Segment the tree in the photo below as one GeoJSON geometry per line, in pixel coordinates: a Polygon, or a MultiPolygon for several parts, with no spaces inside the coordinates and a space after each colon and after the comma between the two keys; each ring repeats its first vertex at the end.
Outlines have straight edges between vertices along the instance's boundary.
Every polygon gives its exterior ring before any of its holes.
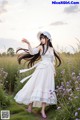
{"type": "Polygon", "coordinates": [[[1,56],[6,56],[6,52],[3,52],[1,56]]]}
{"type": "Polygon", "coordinates": [[[8,48],[7,51],[7,55],[15,56],[14,55],[14,49],[12,48],[8,48]]]}

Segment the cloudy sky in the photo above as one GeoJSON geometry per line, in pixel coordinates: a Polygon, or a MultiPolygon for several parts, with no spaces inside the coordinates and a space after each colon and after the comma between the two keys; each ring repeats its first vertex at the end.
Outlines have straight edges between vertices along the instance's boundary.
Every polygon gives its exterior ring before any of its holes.
{"type": "MultiPolygon", "coordinates": [[[[33,47],[37,46],[40,43],[38,39],[37,38],[37,33],[40,31],[47,31],[51,33],[52,39],[52,43],[55,49],[57,50],[64,49],[64,50],[72,52],[72,47],[78,48],[77,47],[77,39],[79,39],[80,41],[80,4],[76,5],[70,5],[66,4],[64,5],[52,4],[52,1],[50,0],[10,0],[0,0],[0,52],[6,51],[8,47],[12,47],[15,49],[19,47],[22,47],[27,48],[27,46],[26,44],[21,42],[22,37],[23,38],[27,38],[30,42],[32,46],[33,47]]],[[[58,1],[60,0],[56,0],[58,1]]]]}

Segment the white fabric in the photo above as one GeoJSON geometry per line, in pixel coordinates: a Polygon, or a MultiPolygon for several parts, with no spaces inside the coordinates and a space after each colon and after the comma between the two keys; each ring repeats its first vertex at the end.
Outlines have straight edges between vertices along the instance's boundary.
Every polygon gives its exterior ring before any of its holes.
{"type": "MultiPolygon", "coordinates": [[[[22,83],[30,77],[30,78],[23,87],[15,96],[14,98],[17,103],[19,103],[27,105],[32,102],[33,102],[33,107],[42,107],[42,102],[46,102],[46,106],[54,104],[57,104],[57,99],[55,91],[55,82],[54,71],[55,73],[54,62],[53,64],[54,60],[54,56],[53,51],[50,47],[47,52],[46,51],[45,55],[41,55],[42,60],[36,64],[35,64],[33,68],[36,67],[36,68],[33,73],[25,78],[24,77],[21,81],[22,83]]],[[[25,70],[29,71],[27,70],[30,70],[30,68],[25,70]]],[[[25,72],[27,72],[25,71],[23,71],[25,72]]]]}
{"type": "Polygon", "coordinates": [[[37,47],[33,48],[29,45],[28,44],[28,49],[31,55],[37,54],[39,51],[39,49],[37,47]]]}
{"type": "Polygon", "coordinates": [[[27,72],[28,71],[36,67],[39,63],[36,63],[36,64],[29,68],[20,70],[19,69],[19,73],[27,72]]]}
{"type": "Polygon", "coordinates": [[[51,41],[52,40],[51,37],[50,33],[45,31],[43,33],[46,37],[47,35],[47,39],[48,37],[51,41]]]}
{"type": "Polygon", "coordinates": [[[47,36],[47,39],[48,37],[51,42],[52,40],[50,33],[46,31],[42,32],[38,32],[37,35],[38,39],[40,39],[40,35],[43,34],[46,36],[47,36]]]}

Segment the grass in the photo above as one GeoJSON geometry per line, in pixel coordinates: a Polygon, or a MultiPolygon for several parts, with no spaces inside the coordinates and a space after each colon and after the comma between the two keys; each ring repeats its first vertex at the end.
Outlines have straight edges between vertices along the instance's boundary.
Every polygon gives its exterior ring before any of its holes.
{"type": "MultiPolygon", "coordinates": [[[[62,59],[62,64],[60,67],[56,68],[57,76],[55,77],[56,85],[57,94],[58,102],[57,106],[52,105],[48,107],[46,107],[46,111],[48,118],[48,120],[79,120],[80,118],[80,82],[80,52],[72,55],[63,53],[60,55],[62,59]]],[[[25,83],[23,84],[20,83],[20,81],[23,77],[32,73],[34,71],[29,71],[27,74],[27,75],[25,73],[22,75],[17,72],[18,70],[23,68],[24,67],[21,65],[19,66],[17,62],[16,56],[12,57],[0,57],[0,68],[4,68],[4,72],[5,70],[8,74],[8,75],[4,81],[3,83],[4,89],[2,88],[3,92],[5,88],[6,93],[2,92],[2,100],[5,96],[9,97],[10,102],[8,106],[6,108],[4,104],[3,108],[2,106],[0,106],[0,110],[1,110],[5,109],[10,110],[11,118],[10,120],[41,120],[40,109],[41,108],[33,108],[33,113],[28,113],[26,110],[27,105],[19,104],[15,102],[13,98],[16,93],[22,88],[25,83]]],[[[6,103],[5,99],[4,102],[5,103],[6,103]]],[[[24,66],[25,68],[26,66],[26,65],[24,66]]]]}

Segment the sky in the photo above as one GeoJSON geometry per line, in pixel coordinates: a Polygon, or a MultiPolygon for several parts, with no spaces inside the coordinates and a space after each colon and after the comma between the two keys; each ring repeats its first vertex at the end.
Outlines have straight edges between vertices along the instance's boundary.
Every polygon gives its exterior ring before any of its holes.
{"type": "MultiPolygon", "coordinates": [[[[34,47],[38,46],[40,42],[38,38],[37,37],[37,33],[40,32],[46,31],[50,33],[52,37],[52,43],[55,49],[58,51],[62,50],[62,49],[68,52],[72,52],[73,54],[73,50],[72,48],[73,46],[76,50],[77,48],[77,39],[79,39],[80,41],[80,4],[74,5],[65,4],[65,5],[54,4],[53,5],[51,0],[10,0],[0,0],[0,52],[6,51],[9,47],[13,47],[15,50],[19,47],[27,48],[27,44],[21,42],[22,38],[26,38],[30,42],[32,47],[34,47]]],[[[56,0],[58,1],[60,0],[56,0]]],[[[76,0],[78,1],[80,0],[76,0]]]]}

